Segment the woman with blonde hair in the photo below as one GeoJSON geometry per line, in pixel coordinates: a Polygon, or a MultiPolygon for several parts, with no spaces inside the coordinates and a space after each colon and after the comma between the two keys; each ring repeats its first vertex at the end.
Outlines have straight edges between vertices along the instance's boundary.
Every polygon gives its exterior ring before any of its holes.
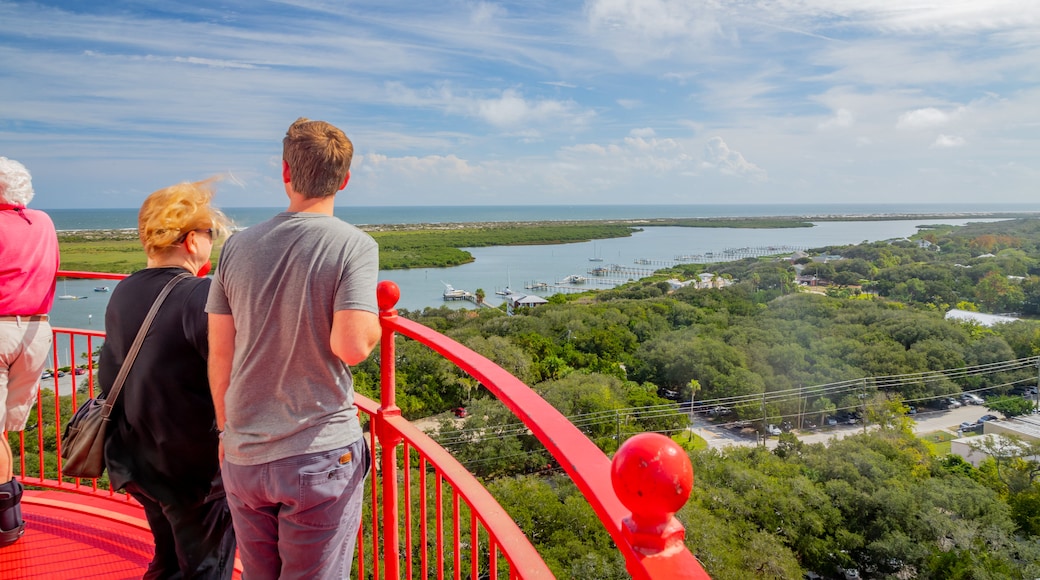
{"type": "Polygon", "coordinates": [[[105,315],[106,339],[101,351],[98,376],[102,391],[108,394],[154,300],[170,280],[186,272],[192,276],[175,285],[155,317],[120,392],[106,436],[105,461],[113,488],[124,489],[143,505],[155,542],[155,555],[144,578],[230,578],[234,567],[235,539],[218,464],[218,435],[207,376],[208,326],[204,309],[210,284],[207,273],[215,239],[229,232],[230,224],[225,216],[211,205],[213,180],[175,185],[150,194],[139,211],[139,236],[147,256],[147,267],[122,280],[114,289],[105,315]]]}

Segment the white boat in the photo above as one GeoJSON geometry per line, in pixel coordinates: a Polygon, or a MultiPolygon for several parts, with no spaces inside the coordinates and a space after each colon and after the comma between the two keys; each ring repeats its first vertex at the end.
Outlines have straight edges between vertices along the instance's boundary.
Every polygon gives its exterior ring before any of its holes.
{"type": "Polygon", "coordinates": [[[63,281],[63,291],[66,292],[62,295],[57,296],[57,299],[62,300],[76,300],[80,299],[80,297],[73,295],[68,294],[67,289],[67,281],[63,281]]]}
{"type": "Polygon", "coordinates": [[[600,256],[595,244],[594,245],[594,254],[596,254],[592,257],[588,258],[589,261],[594,262],[602,262],[604,259],[600,256]]]}
{"type": "Polygon", "coordinates": [[[561,283],[566,284],[583,284],[588,280],[583,276],[574,274],[568,276],[563,279],[561,283]]]}
{"type": "Polygon", "coordinates": [[[443,293],[443,299],[447,301],[452,300],[456,300],[465,299],[468,297],[469,293],[463,290],[454,289],[452,285],[443,282],[446,288],[443,293]]]}
{"type": "Polygon", "coordinates": [[[99,286],[94,288],[94,291],[97,292],[106,293],[110,291],[110,288],[107,286],[99,286]]]}

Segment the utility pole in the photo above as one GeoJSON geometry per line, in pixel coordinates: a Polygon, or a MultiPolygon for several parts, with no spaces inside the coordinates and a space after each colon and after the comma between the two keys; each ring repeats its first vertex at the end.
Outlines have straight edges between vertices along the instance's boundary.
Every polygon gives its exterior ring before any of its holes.
{"type": "Polygon", "coordinates": [[[862,414],[861,420],[863,427],[863,433],[865,434],[867,431],[867,420],[866,397],[866,378],[863,378],[861,386],[861,391],[860,395],[862,414]]]}
{"type": "Polygon", "coordinates": [[[1034,396],[1034,410],[1040,409],[1040,357],[1037,360],[1038,373],[1037,384],[1036,392],[1034,396]]]}

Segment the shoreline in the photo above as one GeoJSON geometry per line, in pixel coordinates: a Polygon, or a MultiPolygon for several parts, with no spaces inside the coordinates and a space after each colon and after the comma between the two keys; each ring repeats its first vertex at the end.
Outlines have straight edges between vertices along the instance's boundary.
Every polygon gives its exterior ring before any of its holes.
{"type": "MultiPolygon", "coordinates": [[[[939,219],[1015,219],[1040,217],[1040,211],[994,211],[990,212],[956,212],[845,214],[809,214],[797,216],[743,216],[696,218],[658,218],[551,220],[485,221],[404,223],[394,224],[353,224],[367,232],[383,232],[429,230],[451,231],[486,228],[514,228],[583,225],[621,225],[635,228],[646,227],[702,227],[771,228],[812,227],[812,222],[859,221],[901,221],[939,219]]],[[[58,236],[81,236],[86,239],[137,239],[137,228],[110,228],[106,229],[81,229],[57,230],[58,236]]]]}

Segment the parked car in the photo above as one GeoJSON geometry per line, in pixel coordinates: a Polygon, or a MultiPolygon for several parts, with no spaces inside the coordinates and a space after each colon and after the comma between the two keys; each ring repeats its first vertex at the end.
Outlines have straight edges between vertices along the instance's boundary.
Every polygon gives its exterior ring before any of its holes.
{"type": "Polygon", "coordinates": [[[983,424],[978,422],[973,423],[969,422],[962,422],[958,428],[963,432],[973,432],[981,430],[983,424]]]}
{"type": "Polygon", "coordinates": [[[952,398],[947,398],[943,401],[945,402],[945,407],[948,409],[958,408],[962,406],[962,404],[956,400],[952,398]]]}
{"type": "Polygon", "coordinates": [[[835,426],[838,424],[838,420],[835,417],[831,416],[827,416],[824,420],[825,425],[830,426],[835,426]]]}
{"type": "Polygon", "coordinates": [[[465,418],[468,414],[465,407],[457,407],[453,409],[454,415],[459,418],[465,418]]]}
{"type": "Polygon", "coordinates": [[[780,428],[773,424],[766,424],[766,430],[767,434],[773,436],[779,436],[782,432],[780,428]]]}
{"type": "Polygon", "coordinates": [[[987,414],[982,416],[978,419],[978,423],[982,423],[988,421],[992,421],[999,420],[999,417],[995,415],[989,414],[987,414]]]}
{"type": "Polygon", "coordinates": [[[844,424],[853,425],[859,423],[859,417],[857,413],[853,412],[840,412],[835,417],[839,423],[844,424]]]}
{"type": "Polygon", "coordinates": [[[984,400],[976,394],[972,393],[962,393],[961,397],[961,401],[965,404],[976,405],[980,405],[984,404],[984,400]]]}
{"type": "Polygon", "coordinates": [[[732,412],[729,408],[722,406],[716,406],[709,411],[709,414],[713,416],[722,416],[730,414],[732,412]]]}
{"type": "Polygon", "coordinates": [[[87,369],[79,367],[74,368],[74,374],[77,375],[81,375],[86,374],[87,370],[87,369]]]}
{"type": "Polygon", "coordinates": [[[41,380],[53,378],[54,374],[50,371],[44,371],[41,376],[41,380]]]}

